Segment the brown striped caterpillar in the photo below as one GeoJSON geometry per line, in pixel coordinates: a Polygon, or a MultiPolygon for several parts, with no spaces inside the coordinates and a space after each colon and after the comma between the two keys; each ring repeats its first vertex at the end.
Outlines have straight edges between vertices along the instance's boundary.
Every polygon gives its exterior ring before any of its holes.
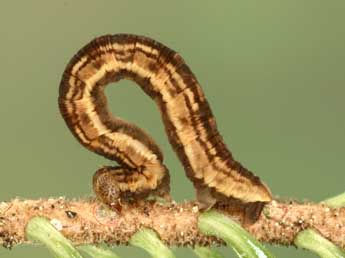
{"type": "Polygon", "coordinates": [[[124,78],[132,80],[138,84],[144,92],[154,100],[159,108],[169,140],[183,165],[186,173],[196,188],[198,200],[203,207],[209,207],[218,201],[229,200],[233,198],[245,203],[266,202],[271,201],[271,194],[267,187],[254,175],[233,158],[217,129],[215,118],[196,78],[179,54],[160,43],[146,37],[123,34],[99,36],[81,49],[68,64],[63,75],[59,91],[59,105],[61,113],[73,135],[88,149],[118,163],[118,167],[103,167],[96,172],[93,179],[93,188],[99,199],[110,206],[119,198],[143,196],[153,192],[161,196],[169,196],[169,171],[163,163],[163,155],[159,148],[149,135],[137,126],[112,115],[108,109],[104,89],[106,85],[124,78]]]}

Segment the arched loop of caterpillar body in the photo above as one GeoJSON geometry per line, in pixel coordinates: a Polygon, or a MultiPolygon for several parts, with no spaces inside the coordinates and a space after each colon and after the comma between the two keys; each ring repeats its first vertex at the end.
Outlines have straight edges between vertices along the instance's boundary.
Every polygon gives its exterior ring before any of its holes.
{"type": "Polygon", "coordinates": [[[108,109],[104,89],[106,85],[124,78],[132,80],[138,84],[144,92],[154,100],[159,108],[169,140],[183,165],[187,175],[193,181],[199,202],[207,206],[220,199],[234,198],[246,203],[251,202],[267,202],[271,200],[271,195],[267,187],[254,175],[233,158],[223,141],[217,129],[215,118],[196,78],[179,54],[159,43],[146,37],[123,34],[107,35],[94,39],[77,53],[67,65],[60,85],[59,106],[62,114],[73,135],[87,148],[107,158],[118,162],[119,167],[104,167],[97,171],[94,177],[93,186],[98,197],[109,205],[115,198],[130,196],[145,195],[153,191],[162,196],[169,193],[169,173],[163,162],[163,155],[159,148],[148,134],[138,127],[117,117],[112,116],[108,109]]]}

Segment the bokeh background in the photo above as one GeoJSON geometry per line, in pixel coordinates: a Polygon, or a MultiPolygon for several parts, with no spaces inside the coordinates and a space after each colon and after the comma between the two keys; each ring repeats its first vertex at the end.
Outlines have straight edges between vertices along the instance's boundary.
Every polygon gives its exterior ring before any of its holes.
{"type": "MultiPolygon", "coordinates": [[[[80,0],[66,1],[17,1],[1,1],[0,12],[0,91],[1,142],[0,153],[1,160],[0,201],[9,200],[15,197],[34,198],[55,196],[80,197],[91,195],[91,176],[99,167],[110,162],[83,148],[71,135],[60,116],[57,103],[58,87],[65,65],[75,52],[94,37],[107,33],[114,34],[122,32],[146,35],[164,43],[180,53],[193,70],[202,86],[216,116],[220,131],[236,158],[256,173],[268,184],[275,195],[303,200],[318,201],[345,191],[344,155],[345,141],[344,97],[345,91],[345,14],[345,2],[341,0],[326,1],[322,0],[256,1],[229,0],[219,1],[84,1],[80,0]]],[[[162,148],[172,176],[172,194],[177,201],[194,198],[194,191],[181,166],[168,143],[158,111],[153,102],[131,82],[123,81],[106,89],[113,112],[139,125],[151,133],[162,148]]],[[[19,246],[10,251],[0,247],[0,257],[49,257],[48,251],[42,247],[19,246]]],[[[271,246],[272,251],[279,257],[317,257],[307,252],[293,248],[271,246]]],[[[132,247],[116,247],[116,252],[124,257],[149,257],[145,252],[132,247]]],[[[175,250],[179,257],[193,257],[192,252],[186,248],[179,248],[175,250]]],[[[236,257],[230,250],[222,248],[228,257],[236,257]]]]}

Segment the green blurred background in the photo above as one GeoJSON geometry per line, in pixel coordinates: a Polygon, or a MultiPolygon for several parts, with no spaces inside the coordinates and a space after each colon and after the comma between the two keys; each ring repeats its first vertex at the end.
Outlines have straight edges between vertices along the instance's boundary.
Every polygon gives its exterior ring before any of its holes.
{"type": "MultiPolygon", "coordinates": [[[[75,52],[94,37],[108,33],[114,34],[122,32],[149,36],[180,52],[198,78],[217,118],[219,129],[236,158],[259,175],[270,187],[273,193],[280,196],[318,201],[344,191],[345,178],[343,165],[345,141],[344,99],[345,89],[345,34],[345,2],[341,0],[326,1],[322,0],[256,1],[229,0],[219,1],[80,1],[2,1],[0,8],[0,29],[1,41],[0,54],[1,84],[0,104],[1,126],[1,165],[0,200],[9,200],[15,197],[34,198],[55,196],[80,197],[91,195],[91,178],[94,172],[108,161],[86,150],[72,137],[59,113],[57,102],[59,84],[65,65],[75,52]]],[[[178,201],[194,198],[194,191],[169,145],[156,107],[152,101],[130,82],[123,81],[106,89],[113,112],[139,125],[152,134],[164,151],[166,162],[171,171],[173,196],[178,201]]],[[[10,251],[0,247],[0,257],[49,257],[48,251],[42,247],[20,246],[10,251]]],[[[272,251],[279,257],[316,257],[311,254],[294,248],[272,247],[272,251]]],[[[149,257],[142,250],[126,247],[116,247],[117,252],[124,257],[149,257]]],[[[188,249],[179,248],[175,251],[181,257],[194,257],[188,249]]],[[[223,249],[229,257],[235,257],[233,253],[223,249]]]]}

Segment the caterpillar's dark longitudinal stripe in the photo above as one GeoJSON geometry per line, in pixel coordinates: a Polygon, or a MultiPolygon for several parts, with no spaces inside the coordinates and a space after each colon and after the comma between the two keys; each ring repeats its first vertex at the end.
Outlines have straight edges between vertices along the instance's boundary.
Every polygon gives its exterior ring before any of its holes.
{"type": "Polygon", "coordinates": [[[109,203],[114,196],[145,193],[155,189],[163,182],[167,182],[168,172],[163,163],[163,156],[159,148],[147,133],[134,125],[111,115],[108,109],[104,89],[107,84],[124,78],[134,81],[158,104],[169,140],[185,168],[187,175],[194,183],[197,189],[211,189],[210,194],[217,199],[219,196],[236,198],[244,202],[267,202],[271,200],[271,195],[267,187],[254,175],[233,159],[231,153],[225,145],[218,131],[212,112],[197,80],[182,58],[176,52],[153,40],[145,37],[125,34],[113,35],[108,35],[97,38],[80,50],[72,59],[65,70],[60,87],[59,106],[66,123],[76,138],[86,147],[108,158],[118,161],[122,167],[104,169],[94,177],[94,189],[102,200],[109,203]],[[112,194],[108,194],[106,187],[111,187],[112,194]],[[120,182],[115,179],[124,174],[120,182]]]}

